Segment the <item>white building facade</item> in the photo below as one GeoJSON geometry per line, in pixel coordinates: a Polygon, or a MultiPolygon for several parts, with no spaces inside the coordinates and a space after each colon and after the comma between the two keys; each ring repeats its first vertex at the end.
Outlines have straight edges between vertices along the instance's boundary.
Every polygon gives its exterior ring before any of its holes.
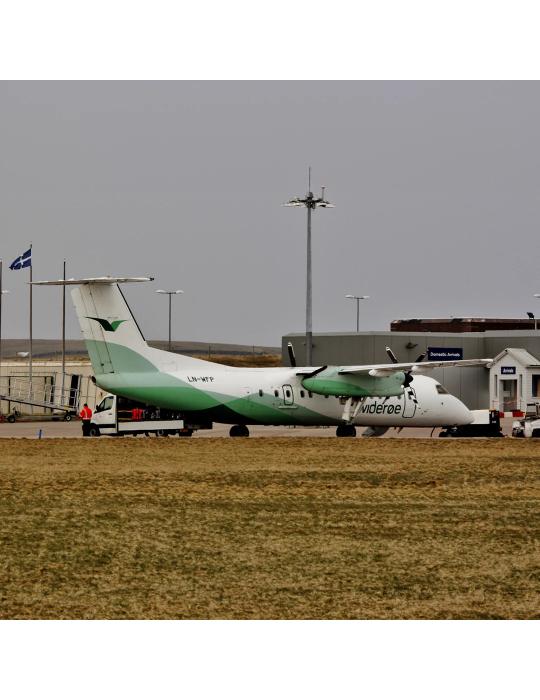
{"type": "Polygon", "coordinates": [[[497,410],[505,416],[519,416],[527,414],[537,414],[540,406],[540,360],[523,348],[507,348],[496,356],[490,370],[490,407],[497,410]]]}

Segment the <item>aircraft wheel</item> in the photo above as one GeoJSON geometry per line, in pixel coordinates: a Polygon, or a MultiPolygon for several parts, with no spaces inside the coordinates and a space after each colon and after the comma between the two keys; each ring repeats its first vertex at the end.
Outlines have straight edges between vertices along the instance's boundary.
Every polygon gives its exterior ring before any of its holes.
{"type": "Polygon", "coordinates": [[[346,424],[344,425],[339,425],[336,429],[336,437],[356,437],[356,430],[355,426],[346,424]]]}
{"type": "Polygon", "coordinates": [[[233,425],[230,429],[229,433],[230,437],[249,437],[249,429],[244,425],[233,425]]]}

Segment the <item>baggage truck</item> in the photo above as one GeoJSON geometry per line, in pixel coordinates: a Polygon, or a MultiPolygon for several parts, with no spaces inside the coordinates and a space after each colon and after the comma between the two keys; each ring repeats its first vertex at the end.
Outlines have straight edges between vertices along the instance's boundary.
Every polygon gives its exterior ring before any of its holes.
{"type": "Polygon", "coordinates": [[[212,429],[212,423],[203,424],[199,423],[195,424],[188,421],[177,411],[147,405],[121,397],[109,394],[97,405],[93,413],[89,429],[89,435],[93,437],[104,435],[147,435],[162,436],[177,435],[183,437],[190,437],[196,429],[212,429]]]}
{"type": "Polygon", "coordinates": [[[472,423],[460,426],[455,426],[447,429],[440,433],[438,437],[504,437],[501,427],[499,412],[493,409],[480,409],[471,411],[475,420],[472,423]]]}

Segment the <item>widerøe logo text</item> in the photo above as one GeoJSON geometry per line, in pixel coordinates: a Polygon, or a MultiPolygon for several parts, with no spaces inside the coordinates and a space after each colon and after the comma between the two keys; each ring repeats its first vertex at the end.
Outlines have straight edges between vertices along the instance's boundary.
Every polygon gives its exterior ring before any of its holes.
{"type": "Polygon", "coordinates": [[[401,413],[402,408],[401,404],[388,404],[378,403],[374,402],[367,405],[364,404],[361,408],[361,413],[366,414],[397,414],[401,413]]]}

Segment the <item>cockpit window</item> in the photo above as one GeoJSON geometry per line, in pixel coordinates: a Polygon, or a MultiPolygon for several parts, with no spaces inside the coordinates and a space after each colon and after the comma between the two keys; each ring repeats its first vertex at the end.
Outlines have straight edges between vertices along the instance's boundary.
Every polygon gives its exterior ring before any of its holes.
{"type": "Polygon", "coordinates": [[[448,390],[445,387],[440,384],[436,384],[436,389],[439,395],[440,394],[449,394],[448,390]]]}

